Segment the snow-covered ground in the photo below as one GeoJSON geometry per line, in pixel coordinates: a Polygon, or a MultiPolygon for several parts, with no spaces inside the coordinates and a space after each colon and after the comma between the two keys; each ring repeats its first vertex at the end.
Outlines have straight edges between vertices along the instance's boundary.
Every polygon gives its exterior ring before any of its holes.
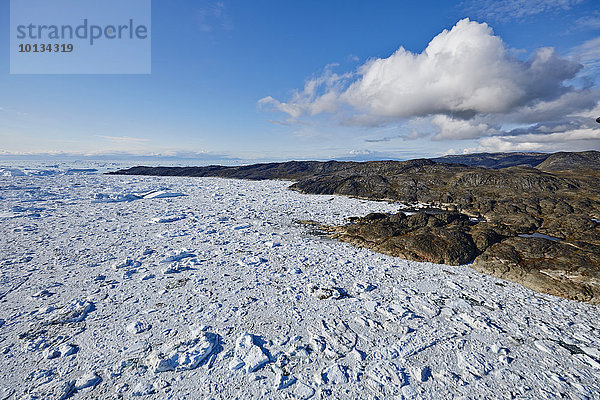
{"type": "Polygon", "coordinates": [[[183,399],[282,399],[335,398],[339,399],[564,398],[573,399],[600,398],[600,308],[541,294],[464,268],[406,261],[324,238],[293,221],[310,219],[329,224],[343,223],[345,218],[377,211],[396,212],[400,205],[330,196],[303,195],[286,189],[290,182],[271,181],[253,182],[212,178],[138,177],[102,176],[86,170],[40,174],[14,169],[0,178],[0,399],[108,399],[112,398],[183,399]]]}

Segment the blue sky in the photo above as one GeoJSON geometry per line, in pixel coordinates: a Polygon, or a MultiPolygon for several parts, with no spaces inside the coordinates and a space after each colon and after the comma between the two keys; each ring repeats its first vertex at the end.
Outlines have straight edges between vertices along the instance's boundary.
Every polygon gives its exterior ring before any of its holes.
{"type": "MultiPolygon", "coordinates": [[[[479,151],[543,151],[600,149],[600,125],[593,121],[599,114],[600,7],[597,0],[421,1],[243,1],[153,0],[152,5],[152,73],[148,75],[9,75],[9,31],[5,28],[0,40],[0,155],[40,154],[111,155],[160,155],[216,160],[229,158],[246,160],[407,158],[479,151]]],[[[6,0],[0,4],[1,26],[9,27],[9,6],[6,0]]]]}

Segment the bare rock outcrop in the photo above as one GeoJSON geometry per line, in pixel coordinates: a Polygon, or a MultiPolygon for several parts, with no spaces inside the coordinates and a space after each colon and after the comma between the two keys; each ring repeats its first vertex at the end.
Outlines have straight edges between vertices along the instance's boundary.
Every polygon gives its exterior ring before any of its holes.
{"type": "Polygon", "coordinates": [[[473,268],[481,272],[519,283],[534,290],[576,300],[600,304],[600,246],[592,246],[584,244],[580,246],[576,243],[562,242],[532,237],[512,237],[493,245],[474,260],[473,268]]]}
{"type": "Polygon", "coordinates": [[[370,248],[379,252],[408,259],[453,265],[459,265],[471,262],[478,253],[478,248],[472,238],[464,229],[470,225],[469,217],[458,213],[448,213],[437,216],[421,212],[408,216],[400,213],[389,216],[382,214],[370,214],[363,218],[355,219],[354,223],[333,228],[332,237],[364,247],[370,248]]]}

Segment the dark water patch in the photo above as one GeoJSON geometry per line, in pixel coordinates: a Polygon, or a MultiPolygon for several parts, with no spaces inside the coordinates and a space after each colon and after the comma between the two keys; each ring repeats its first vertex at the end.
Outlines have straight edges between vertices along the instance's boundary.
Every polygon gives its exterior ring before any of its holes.
{"type": "Polygon", "coordinates": [[[560,241],[561,239],[544,234],[536,232],[532,233],[534,234],[521,234],[517,235],[520,237],[527,238],[540,238],[555,241],[560,241]]]}

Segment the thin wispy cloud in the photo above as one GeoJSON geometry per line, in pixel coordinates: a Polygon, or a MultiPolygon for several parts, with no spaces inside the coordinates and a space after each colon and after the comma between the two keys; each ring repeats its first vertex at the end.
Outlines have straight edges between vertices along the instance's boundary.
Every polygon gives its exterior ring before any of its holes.
{"type": "Polygon", "coordinates": [[[591,79],[597,79],[600,75],[600,37],[586,41],[572,50],[571,56],[582,64],[584,68],[583,74],[591,79]]]}
{"type": "Polygon", "coordinates": [[[360,139],[366,143],[383,143],[390,142],[396,139],[402,139],[406,138],[401,134],[397,134],[401,129],[400,125],[396,124],[392,124],[389,126],[381,128],[369,133],[360,139]]]}
{"type": "Polygon", "coordinates": [[[574,30],[600,30],[600,10],[590,15],[588,15],[577,19],[574,24],[574,30]]]}
{"type": "Polygon", "coordinates": [[[0,149],[0,158],[7,158],[24,157],[34,159],[43,159],[54,158],[58,159],[77,158],[106,159],[112,160],[117,159],[124,160],[133,159],[137,160],[142,159],[152,159],[159,158],[162,160],[183,160],[187,159],[192,160],[200,160],[220,162],[226,162],[241,161],[241,159],[231,155],[215,153],[204,151],[167,150],[161,151],[146,151],[142,152],[136,151],[94,150],[66,151],[53,150],[39,151],[12,151],[0,149]]]}
{"type": "Polygon", "coordinates": [[[224,2],[205,3],[198,11],[196,17],[199,29],[204,32],[211,32],[219,29],[230,30],[234,27],[232,18],[231,17],[224,2]]]}
{"type": "Polygon", "coordinates": [[[545,14],[554,14],[567,11],[580,4],[584,3],[589,0],[504,0],[500,1],[496,0],[470,0],[462,3],[463,9],[471,15],[493,21],[523,20],[533,16],[545,14]]]}
{"type": "Polygon", "coordinates": [[[310,125],[310,123],[306,121],[301,121],[290,119],[286,119],[288,120],[270,120],[266,121],[274,125],[285,126],[307,125],[310,125]]]}
{"type": "Polygon", "coordinates": [[[134,144],[141,144],[150,142],[150,139],[125,136],[112,136],[98,135],[98,137],[121,145],[134,144]]]}
{"type": "Polygon", "coordinates": [[[0,112],[7,112],[5,113],[21,116],[25,116],[29,115],[29,113],[16,110],[15,109],[2,107],[0,105],[0,112]]]}
{"type": "Polygon", "coordinates": [[[392,137],[388,136],[388,137],[377,138],[365,139],[364,141],[368,143],[375,143],[384,142],[388,142],[397,137],[392,137]]]}

